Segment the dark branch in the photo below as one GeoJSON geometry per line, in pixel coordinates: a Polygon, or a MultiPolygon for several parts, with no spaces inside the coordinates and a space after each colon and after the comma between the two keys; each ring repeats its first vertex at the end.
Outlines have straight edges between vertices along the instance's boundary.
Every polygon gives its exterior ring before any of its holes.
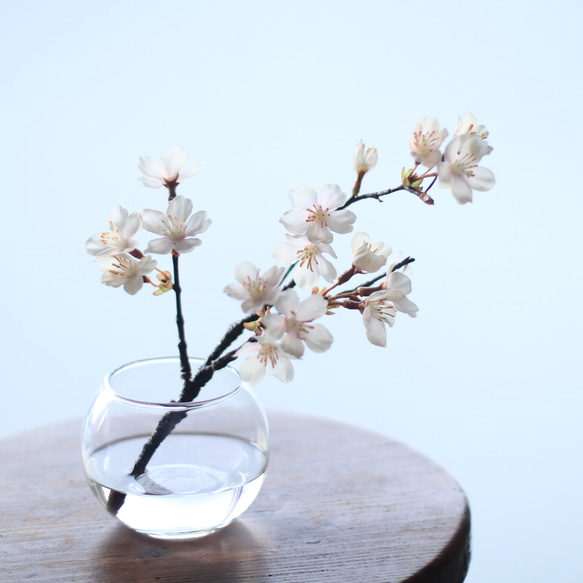
{"type": "MultiPolygon", "coordinates": [[[[388,275],[386,273],[382,273],[372,279],[349,290],[342,291],[340,295],[349,294],[355,292],[360,288],[367,288],[372,286],[376,283],[388,275]]],[[[411,257],[407,257],[394,265],[391,271],[394,272],[399,269],[415,261],[415,259],[411,257]]]]}
{"type": "Polygon", "coordinates": [[[407,190],[403,185],[399,185],[401,186],[395,188],[368,194],[358,195],[352,195],[345,204],[337,209],[335,210],[342,210],[353,204],[362,200],[369,199],[374,199],[382,203],[381,197],[391,194],[398,191],[407,190]]]}
{"type": "Polygon", "coordinates": [[[182,311],[181,296],[181,291],[179,275],[179,256],[173,254],[172,257],[174,272],[174,276],[173,289],[175,293],[176,305],[176,320],[178,331],[179,340],[178,347],[181,365],[181,377],[186,383],[191,379],[192,373],[188,356],[184,322],[182,311]]]}
{"type": "Polygon", "coordinates": [[[258,320],[259,316],[256,314],[252,314],[231,325],[220,342],[211,353],[206,360],[204,366],[208,366],[214,361],[218,359],[223,353],[245,330],[245,324],[258,320]]]}

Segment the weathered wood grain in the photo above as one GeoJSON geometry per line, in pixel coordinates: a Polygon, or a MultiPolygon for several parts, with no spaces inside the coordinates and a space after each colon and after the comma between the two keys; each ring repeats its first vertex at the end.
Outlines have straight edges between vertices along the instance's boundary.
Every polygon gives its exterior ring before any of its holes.
{"type": "Polygon", "coordinates": [[[315,418],[271,413],[272,455],[266,483],[252,507],[229,527],[206,538],[187,542],[157,541],[132,533],[107,514],[94,498],[84,479],[79,448],[80,421],[38,429],[0,442],[0,582],[100,583],[132,582],[327,583],[359,582],[374,583],[460,583],[465,577],[469,559],[470,522],[466,498],[457,483],[440,467],[397,441],[357,428],[315,418]]]}

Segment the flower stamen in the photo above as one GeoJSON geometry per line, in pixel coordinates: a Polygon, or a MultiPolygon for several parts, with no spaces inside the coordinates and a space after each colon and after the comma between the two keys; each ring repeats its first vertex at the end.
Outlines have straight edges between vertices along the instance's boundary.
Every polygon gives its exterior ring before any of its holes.
{"type": "Polygon", "coordinates": [[[297,253],[300,263],[300,267],[303,267],[307,262],[307,267],[310,271],[314,271],[313,262],[318,266],[317,253],[317,249],[315,245],[309,245],[299,250],[298,249],[297,253]]]}
{"type": "Polygon", "coordinates": [[[258,354],[258,358],[261,363],[266,366],[269,360],[269,365],[273,368],[275,368],[279,357],[278,352],[276,346],[267,343],[263,343],[258,354]]]}
{"type": "Polygon", "coordinates": [[[306,209],[308,215],[305,220],[309,223],[318,223],[322,227],[326,227],[329,225],[327,220],[330,215],[329,208],[324,209],[319,204],[314,204],[312,209],[306,209]]]}

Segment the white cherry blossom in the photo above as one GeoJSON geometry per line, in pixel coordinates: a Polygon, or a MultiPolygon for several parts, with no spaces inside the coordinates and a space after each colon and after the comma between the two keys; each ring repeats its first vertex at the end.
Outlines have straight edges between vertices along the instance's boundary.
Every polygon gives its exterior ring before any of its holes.
{"type": "Polygon", "coordinates": [[[483,139],[488,139],[489,133],[485,126],[478,124],[475,116],[470,112],[466,112],[462,118],[458,117],[458,122],[452,138],[454,138],[466,134],[477,135],[483,139]]]}
{"type": "Polygon", "coordinates": [[[240,285],[234,284],[229,284],[224,288],[224,292],[228,295],[238,300],[242,301],[242,310],[247,313],[252,313],[260,311],[266,305],[273,305],[278,294],[284,271],[284,268],[274,266],[267,271],[263,276],[259,276],[259,270],[251,262],[245,262],[236,266],[235,271],[235,276],[240,285]]]}
{"type": "Polygon", "coordinates": [[[428,168],[432,168],[437,164],[441,157],[440,147],[444,140],[448,134],[447,129],[440,127],[438,122],[435,118],[429,117],[425,117],[420,120],[412,132],[409,142],[410,152],[416,163],[420,164],[428,168]]]}
{"type": "Polygon", "coordinates": [[[378,158],[377,148],[371,148],[365,149],[364,142],[360,141],[355,150],[353,157],[353,163],[357,173],[364,174],[376,166],[378,158]]]}
{"type": "Polygon", "coordinates": [[[445,150],[443,160],[438,165],[437,169],[440,187],[451,189],[454,196],[461,205],[472,201],[473,196],[473,190],[482,191],[489,191],[495,184],[495,178],[493,173],[488,169],[478,166],[483,156],[488,154],[493,150],[480,136],[473,134],[463,134],[451,140],[445,150]]]}
{"type": "Polygon", "coordinates": [[[373,344],[382,347],[386,347],[386,329],[385,325],[393,326],[396,313],[396,309],[390,300],[386,291],[376,291],[364,300],[363,320],[366,330],[367,339],[373,344]]]}
{"type": "Polygon", "coordinates": [[[410,278],[404,273],[400,271],[394,271],[390,270],[387,275],[384,285],[386,292],[386,298],[392,302],[395,308],[399,311],[407,314],[411,317],[415,318],[419,309],[415,303],[408,299],[407,295],[411,293],[412,288],[410,278]]]}
{"type": "Polygon", "coordinates": [[[177,196],[169,202],[167,214],[155,210],[147,209],[142,212],[142,219],[144,228],[163,237],[150,241],[145,251],[147,253],[166,254],[172,251],[179,253],[188,253],[201,244],[201,240],[194,236],[206,231],[211,223],[207,216],[206,211],[199,211],[191,216],[193,205],[192,201],[181,196],[177,196]]]}
{"type": "Polygon", "coordinates": [[[331,333],[321,324],[312,324],[313,320],[321,317],[327,313],[328,303],[321,295],[313,294],[301,302],[295,290],[290,289],[280,293],[275,305],[279,314],[272,312],[263,317],[262,322],[268,335],[276,339],[282,339],[281,346],[288,353],[300,359],[304,353],[304,343],[313,351],[319,353],[329,349],[333,341],[331,333]]]}
{"type": "Polygon", "coordinates": [[[289,192],[289,196],[293,209],[286,212],[280,220],[290,234],[297,236],[306,235],[311,242],[331,243],[333,239],[332,231],[341,234],[352,232],[352,225],[356,219],[356,215],[347,209],[335,211],[346,202],[348,197],[337,185],[325,185],[319,195],[316,190],[309,186],[302,186],[289,192]]]}
{"type": "Polygon", "coordinates": [[[116,288],[123,286],[125,291],[131,295],[136,294],[143,286],[143,277],[150,273],[156,268],[157,262],[148,256],[137,259],[125,253],[105,257],[100,263],[100,269],[102,272],[102,283],[116,288]]]}
{"type": "Polygon", "coordinates": [[[367,233],[359,232],[353,238],[351,245],[353,256],[353,265],[358,268],[361,272],[368,273],[374,273],[387,263],[387,257],[391,254],[392,250],[390,246],[380,242],[372,244],[370,237],[367,233]]]}
{"type": "Polygon", "coordinates": [[[280,243],[273,252],[277,264],[286,266],[297,262],[294,272],[294,282],[304,289],[310,290],[318,284],[320,275],[328,282],[333,282],[337,274],[335,267],[324,257],[324,253],[336,258],[336,254],[330,245],[323,243],[313,243],[306,237],[295,237],[288,235],[288,243],[280,243]]]}
{"type": "Polygon", "coordinates": [[[139,158],[139,168],[143,175],[139,177],[146,187],[157,188],[164,186],[174,186],[180,183],[185,179],[196,175],[202,167],[204,163],[200,163],[194,166],[187,167],[189,156],[188,152],[184,147],[174,146],[160,160],[148,156],[139,158]]]}
{"type": "Polygon", "coordinates": [[[281,381],[286,383],[292,380],[294,375],[293,366],[290,359],[294,357],[286,352],[281,345],[267,335],[259,337],[256,342],[247,342],[236,352],[235,357],[249,356],[241,365],[239,372],[243,381],[247,382],[252,386],[257,385],[265,376],[266,370],[281,381]]]}
{"type": "Polygon", "coordinates": [[[132,239],[141,230],[142,222],[139,212],[135,211],[128,215],[128,211],[120,206],[116,206],[110,211],[109,218],[110,230],[106,232],[96,234],[87,241],[86,246],[88,253],[95,256],[99,259],[119,253],[128,253],[137,248],[138,242],[132,239]]]}

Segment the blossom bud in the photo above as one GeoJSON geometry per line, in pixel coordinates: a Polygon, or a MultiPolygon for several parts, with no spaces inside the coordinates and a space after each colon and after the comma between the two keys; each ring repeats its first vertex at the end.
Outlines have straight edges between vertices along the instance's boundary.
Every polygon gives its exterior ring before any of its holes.
{"type": "Polygon", "coordinates": [[[376,148],[369,148],[365,150],[365,146],[361,140],[355,150],[353,158],[354,166],[358,174],[364,174],[376,166],[378,157],[376,148]]]}
{"type": "Polygon", "coordinates": [[[474,115],[470,112],[466,112],[462,118],[458,116],[458,123],[453,135],[454,138],[463,134],[477,135],[484,140],[488,139],[489,133],[486,127],[478,124],[474,115]]]}
{"type": "Polygon", "coordinates": [[[434,201],[432,197],[426,192],[421,192],[419,196],[419,199],[423,202],[428,205],[434,205],[434,201]]]}
{"type": "Polygon", "coordinates": [[[158,288],[154,293],[155,296],[161,295],[173,289],[172,279],[170,272],[166,271],[161,271],[157,274],[157,278],[159,282],[158,288]]]}
{"type": "Polygon", "coordinates": [[[413,189],[419,191],[422,180],[415,174],[412,169],[406,171],[404,167],[403,167],[401,175],[402,183],[404,187],[413,189]]]}
{"type": "Polygon", "coordinates": [[[262,329],[260,320],[259,319],[251,322],[244,322],[243,324],[244,328],[251,332],[255,333],[257,335],[261,335],[263,330],[262,329]]]}

